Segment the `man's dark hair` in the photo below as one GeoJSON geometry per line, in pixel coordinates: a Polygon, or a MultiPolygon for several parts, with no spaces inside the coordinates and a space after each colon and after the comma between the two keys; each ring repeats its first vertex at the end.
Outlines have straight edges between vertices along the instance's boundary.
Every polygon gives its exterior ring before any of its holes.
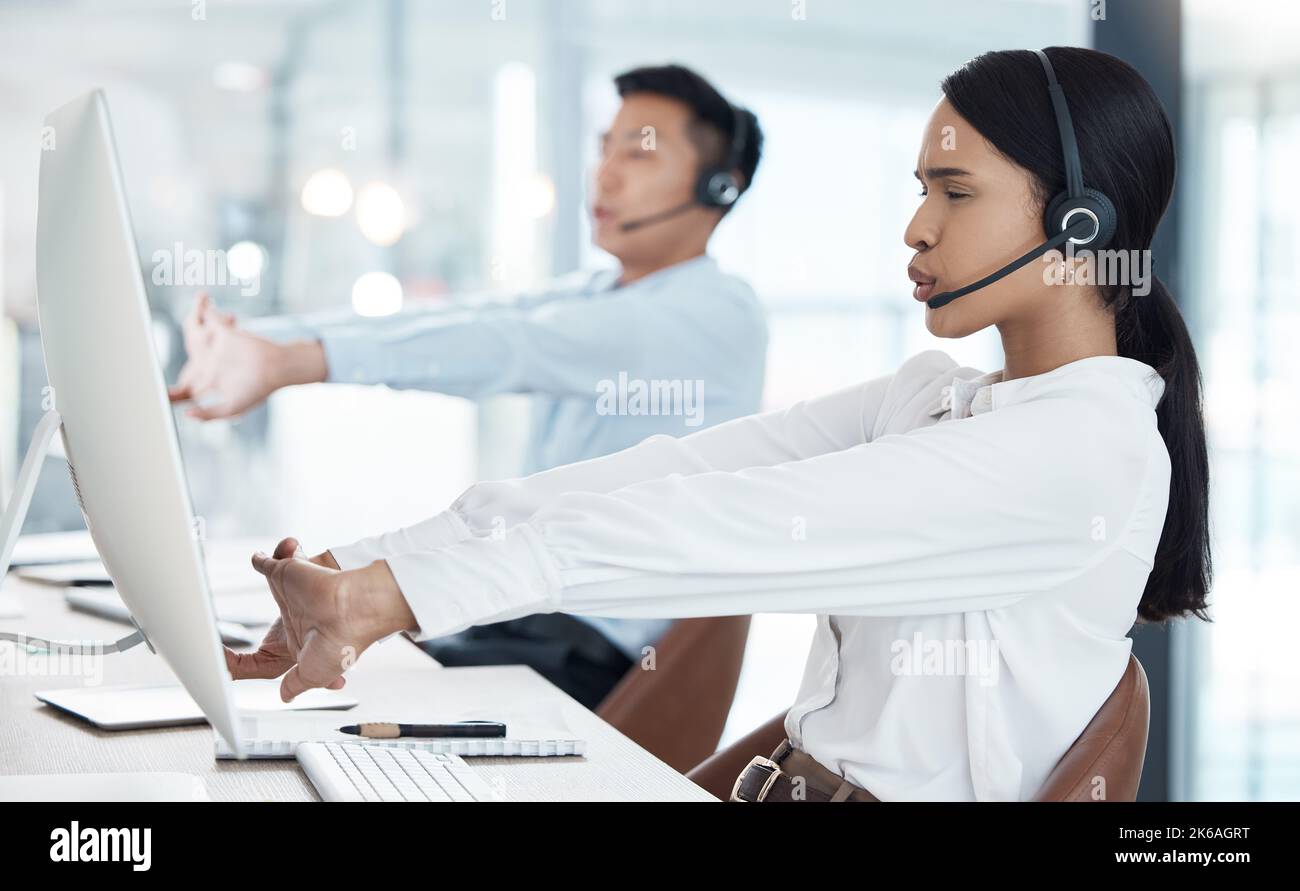
{"type": "Polygon", "coordinates": [[[752,183],[762,152],[763,135],[756,116],[748,110],[731,104],[712,84],[695,72],[680,64],[636,68],[616,76],[614,82],[620,97],[648,93],[677,100],[689,107],[692,113],[691,134],[700,151],[704,166],[725,165],[731,150],[737,124],[737,114],[743,115],[747,126],[737,165],[743,177],[741,192],[747,191],[752,183]]]}

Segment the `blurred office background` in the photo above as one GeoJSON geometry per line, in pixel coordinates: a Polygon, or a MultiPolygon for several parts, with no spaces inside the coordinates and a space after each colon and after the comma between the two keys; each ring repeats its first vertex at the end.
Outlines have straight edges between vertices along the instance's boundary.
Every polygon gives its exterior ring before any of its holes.
{"type": "MultiPolygon", "coordinates": [[[[1300,150],[1300,11],[1280,2],[1029,0],[862,2],[858,0],[345,0],[12,0],[0,3],[0,348],[0,480],[8,482],[40,412],[43,371],[34,311],[34,221],[43,114],[93,85],[107,91],[157,328],[157,350],[171,380],[183,359],[178,324],[199,287],[153,284],[156,251],[222,250],[231,274],[260,279],[255,295],[239,284],[208,288],[224,308],[248,316],[333,308],[371,316],[485,292],[516,293],[576,269],[610,264],[589,245],[584,191],[600,131],[617,105],[610,76],[638,64],[678,61],[695,67],[760,116],[769,142],[754,188],[718,231],[713,252],[724,267],[749,278],[770,311],[772,335],[765,402],[772,408],[892,369],[913,352],[940,345],[965,365],[1001,367],[995,333],[939,344],[926,333],[906,279],[902,231],[918,200],[912,174],[921,128],[946,73],[983,50],[1077,43],[1117,52],[1165,84],[1182,143],[1178,215],[1166,227],[1156,266],[1183,303],[1203,358],[1214,463],[1217,572],[1212,625],[1189,623],[1138,635],[1156,698],[1145,795],[1186,799],[1296,799],[1300,794],[1300,669],[1290,656],[1291,630],[1300,625],[1300,454],[1297,450],[1300,350],[1294,349],[1300,235],[1285,179],[1300,150]]],[[[315,549],[414,521],[443,508],[475,479],[515,474],[525,431],[521,396],[474,404],[434,394],[334,386],[291,389],[237,423],[178,422],[192,493],[209,537],[297,535],[315,549]]],[[[759,616],[724,744],[787,706],[794,696],[812,626],[811,617],[759,616]]],[[[25,530],[38,533],[81,525],[66,475],[52,458],[25,530]]]]}

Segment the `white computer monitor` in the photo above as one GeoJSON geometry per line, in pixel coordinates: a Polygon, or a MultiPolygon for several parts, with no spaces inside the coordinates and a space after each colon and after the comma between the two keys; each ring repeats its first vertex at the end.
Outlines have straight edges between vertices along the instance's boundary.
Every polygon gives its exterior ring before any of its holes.
{"type": "Polygon", "coordinates": [[[232,682],[225,663],[172,413],[154,346],[144,283],[105,99],[97,89],[57,109],[45,120],[50,138],[41,158],[36,248],[39,322],[52,404],[62,418],[62,437],[77,496],[90,534],[118,591],[150,645],[163,657],[215,729],[237,753],[240,745],[232,682]]]}

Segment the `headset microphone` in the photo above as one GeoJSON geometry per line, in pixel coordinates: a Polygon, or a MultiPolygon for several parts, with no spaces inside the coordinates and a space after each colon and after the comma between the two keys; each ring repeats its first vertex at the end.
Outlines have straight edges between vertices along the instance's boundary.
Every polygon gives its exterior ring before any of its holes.
{"type": "Polygon", "coordinates": [[[748,142],[749,119],[746,111],[733,106],[734,123],[731,143],[723,164],[704,168],[698,176],[691,199],[672,208],[644,217],[627,221],[620,225],[620,230],[626,232],[641,228],[679,215],[697,206],[726,209],[733,205],[741,195],[742,189],[734,171],[740,167],[748,142]]]}
{"type": "Polygon", "coordinates": [[[1092,227],[1089,220],[1079,220],[1070,224],[1067,229],[983,279],[954,291],[944,292],[927,299],[925,304],[931,308],[939,308],[965,295],[981,289],[1001,279],[1063,244],[1068,240],[1074,240],[1084,230],[1084,226],[1092,227]]]}
{"type": "Polygon", "coordinates": [[[1087,246],[1094,250],[1103,249],[1113,237],[1117,222],[1117,215],[1114,205],[1106,195],[1097,190],[1084,187],[1076,137],[1067,103],[1050,61],[1043,50],[1035,50],[1045,73],[1062,146],[1067,188],[1048,202],[1044,215],[1045,233],[1055,233],[1047,241],[983,279],[954,291],[944,292],[927,299],[926,306],[937,309],[959,298],[996,282],[1068,241],[1077,246],[1087,246]]]}
{"type": "Polygon", "coordinates": [[[693,199],[675,207],[646,217],[630,220],[620,224],[620,230],[625,232],[630,231],[671,218],[694,208],[698,203],[693,199]]]}

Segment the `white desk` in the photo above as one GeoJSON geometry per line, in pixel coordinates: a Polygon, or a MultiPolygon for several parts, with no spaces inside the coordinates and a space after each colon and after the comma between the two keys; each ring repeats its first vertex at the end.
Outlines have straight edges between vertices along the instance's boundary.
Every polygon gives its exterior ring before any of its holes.
{"type": "MultiPolygon", "coordinates": [[[[508,722],[513,706],[555,705],[574,734],[588,742],[585,757],[468,759],[511,800],[648,800],[705,801],[716,799],[641,748],[529,668],[518,666],[444,669],[400,634],[368,650],[348,674],[345,692],[362,702],[339,723],[383,719],[410,713],[414,704],[432,703],[447,709],[490,707],[508,722]]],[[[295,761],[215,761],[213,731],[206,725],[132,731],[103,731],[37,701],[32,694],[38,690],[80,685],[82,677],[0,675],[0,775],[78,772],[177,771],[200,775],[214,800],[313,800],[315,792],[295,761]]],[[[79,639],[117,639],[128,626],[69,610],[64,603],[62,589],[18,580],[11,572],[0,590],[18,595],[25,607],[22,618],[0,620],[0,629],[79,639]]],[[[142,645],[124,653],[103,657],[103,685],[175,682],[165,662],[142,645]]]]}

